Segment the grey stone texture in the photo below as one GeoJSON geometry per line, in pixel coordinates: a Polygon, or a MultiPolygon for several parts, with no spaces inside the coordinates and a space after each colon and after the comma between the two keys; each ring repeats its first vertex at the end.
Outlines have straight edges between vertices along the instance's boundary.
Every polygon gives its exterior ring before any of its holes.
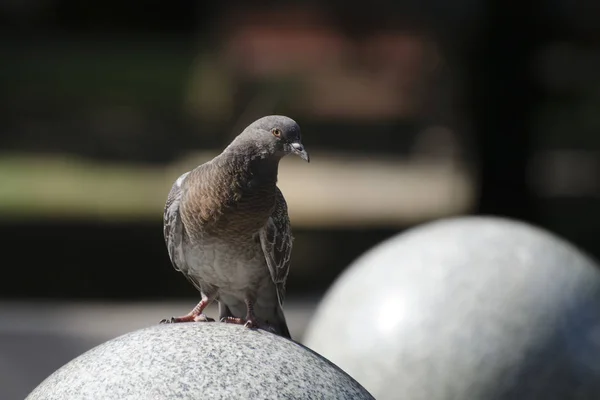
{"type": "Polygon", "coordinates": [[[600,272],[595,262],[569,243],[545,231],[520,222],[490,217],[465,217],[443,220],[423,225],[396,236],[377,246],[355,261],[330,289],[319,306],[307,330],[304,343],[332,361],[351,375],[378,399],[442,400],[455,399],[600,399],[600,272]]]}
{"type": "Polygon", "coordinates": [[[28,396],[27,400],[48,400],[101,399],[105,400],[214,399],[372,399],[371,395],[348,375],[316,353],[292,341],[261,330],[255,330],[238,325],[215,322],[158,325],[132,332],[109,341],[85,353],[71,361],[48,377],[28,396]]]}

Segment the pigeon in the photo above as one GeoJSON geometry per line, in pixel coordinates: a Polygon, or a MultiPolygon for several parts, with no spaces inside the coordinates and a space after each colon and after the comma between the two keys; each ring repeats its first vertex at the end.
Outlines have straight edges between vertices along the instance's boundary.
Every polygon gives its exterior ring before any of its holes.
{"type": "Polygon", "coordinates": [[[245,129],[215,158],[180,176],[173,185],[168,195],[164,211],[164,236],[169,255],[174,268],[185,276],[201,294],[201,300],[187,315],[165,319],[160,323],[168,323],[214,321],[203,314],[203,310],[215,300],[219,303],[219,321],[244,325],[253,328],[262,328],[284,337],[291,338],[283,311],[286,281],[289,272],[293,238],[285,198],[276,184],[280,159],[292,153],[309,162],[309,155],[302,144],[300,126],[293,120],[285,116],[272,115],[258,119],[245,129]]]}

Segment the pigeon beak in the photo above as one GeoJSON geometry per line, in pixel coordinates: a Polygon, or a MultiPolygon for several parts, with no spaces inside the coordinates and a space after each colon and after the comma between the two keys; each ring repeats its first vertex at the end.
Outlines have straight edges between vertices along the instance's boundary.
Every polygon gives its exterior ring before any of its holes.
{"type": "Polygon", "coordinates": [[[297,155],[301,158],[307,162],[310,162],[310,157],[309,155],[302,144],[297,142],[292,142],[294,143],[290,143],[291,148],[293,153],[297,155]]]}

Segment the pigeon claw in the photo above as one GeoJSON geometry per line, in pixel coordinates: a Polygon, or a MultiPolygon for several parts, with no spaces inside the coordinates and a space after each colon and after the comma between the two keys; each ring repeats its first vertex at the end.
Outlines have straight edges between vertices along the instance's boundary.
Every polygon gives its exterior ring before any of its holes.
{"type": "Polygon", "coordinates": [[[258,328],[259,326],[259,325],[255,320],[249,319],[244,323],[244,327],[252,329],[253,328],[258,328]]]}
{"type": "Polygon", "coordinates": [[[225,317],[220,320],[221,322],[234,324],[243,325],[244,327],[252,329],[253,328],[259,328],[259,323],[254,319],[246,319],[235,317],[225,317]]]}
{"type": "Polygon", "coordinates": [[[221,318],[220,322],[235,324],[242,325],[246,323],[246,322],[244,319],[236,317],[230,317],[232,316],[228,317],[225,317],[221,318]]]}
{"type": "Polygon", "coordinates": [[[199,314],[198,316],[194,317],[193,322],[213,322],[216,321],[212,318],[208,317],[204,314],[199,314]]]}
{"type": "Polygon", "coordinates": [[[214,322],[214,318],[210,318],[203,314],[201,314],[195,315],[191,314],[186,316],[178,317],[172,317],[168,319],[164,319],[159,322],[159,324],[179,323],[190,322],[214,322]]]}

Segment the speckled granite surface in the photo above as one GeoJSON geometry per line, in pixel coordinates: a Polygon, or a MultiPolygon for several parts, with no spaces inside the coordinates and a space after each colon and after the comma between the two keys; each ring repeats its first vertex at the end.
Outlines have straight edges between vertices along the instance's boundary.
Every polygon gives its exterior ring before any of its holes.
{"type": "Polygon", "coordinates": [[[132,332],[109,341],[83,354],[57,371],[43,382],[28,396],[26,400],[117,399],[235,399],[368,399],[373,398],[358,383],[338,368],[315,353],[296,343],[263,331],[247,329],[242,326],[219,323],[185,323],[187,324],[158,325],[132,332]]]}
{"type": "Polygon", "coordinates": [[[441,400],[600,399],[600,270],[594,261],[560,238],[526,224],[495,218],[457,218],[424,225],[392,238],[361,257],[338,280],[325,296],[307,330],[304,343],[328,358],[353,376],[379,400],[397,399],[399,394],[410,400],[441,400]],[[350,310],[361,319],[349,318],[341,310],[350,310]]]}
{"type": "MultiPolygon", "coordinates": [[[[190,298],[186,300],[170,301],[118,302],[60,302],[44,300],[28,301],[0,301],[0,400],[22,400],[43,380],[60,367],[90,349],[120,335],[157,324],[160,319],[174,315],[186,314],[197,302],[198,298],[190,298]]],[[[301,297],[292,295],[286,301],[285,311],[291,333],[294,339],[301,342],[304,330],[320,297],[316,295],[301,297]]],[[[215,317],[219,314],[216,305],[210,305],[206,314],[215,317]]]]}

